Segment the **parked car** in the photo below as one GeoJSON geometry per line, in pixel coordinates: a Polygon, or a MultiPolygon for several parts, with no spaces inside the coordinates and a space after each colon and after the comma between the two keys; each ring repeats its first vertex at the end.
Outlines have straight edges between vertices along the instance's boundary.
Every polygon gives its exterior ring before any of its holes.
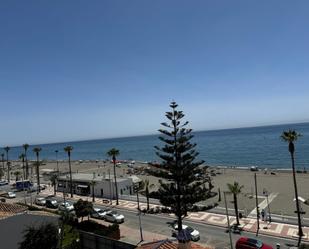
{"type": "Polygon", "coordinates": [[[68,211],[70,212],[74,210],[74,207],[71,203],[67,202],[62,202],[58,207],[59,210],[62,211],[68,211]]]}
{"type": "Polygon", "coordinates": [[[264,243],[263,242],[259,240],[246,237],[242,237],[238,239],[236,243],[236,249],[273,249],[273,247],[264,243]]]}
{"type": "Polygon", "coordinates": [[[111,211],[108,209],[104,210],[99,208],[94,208],[93,211],[90,216],[93,218],[102,219],[104,219],[104,214],[105,216],[106,212],[111,211]]]}
{"type": "Polygon", "coordinates": [[[124,222],[124,216],[121,214],[119,214],[115,211],[110,211],[112,210],[108,211],[104,214],[104,219],[107,221],[116,223],[120,223],[124,222]]]}
{"type": "Polygon", "coordinates": [[[17,195],[13,192],[8,192],[8,194],[7,192],[5,196],[8,198],[15,198],[16,196],[17,195]]]}
{"type": "Polygon", "coordinates": [[[37,197],[35,200],[35,204],[42,206],[45,206],[46,202],[46,199],[43,197],[37,197]]]}
{"type": "MultiPolygon", "coordinates": [[[[198,231],[195,229],[189,226],[183,224],[182,227],[183,230],[187,230],[191,235],[191,240],[194,241],[198,241],[200,239],[200,235],[199,231],[198,231]]],[[[176,237],[177,236],[178,224],[176,224],[173,226],[174,230],[172,232],[172,237],[176,237]]]]}
{"type": "Polygon", "coordinates": [[[6,181],[2,181],[4,180],[0,181],[0,186],[7,185],[8,185],[8,182],[6,181]]]}
{"type": "Polygon", "coordinates": [[[52,199],[46,199],[46,205],[45,203],[46,207],[56,209],[58,206],[58,202],[56,200],[52,199]]]}

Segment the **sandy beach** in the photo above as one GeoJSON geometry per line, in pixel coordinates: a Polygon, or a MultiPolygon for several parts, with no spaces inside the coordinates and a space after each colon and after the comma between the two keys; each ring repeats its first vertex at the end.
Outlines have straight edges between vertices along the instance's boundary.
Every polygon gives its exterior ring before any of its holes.
{"type": "MultiPolygon", "coordinates": [[[[249,214],[255,209],[255,197],[254,180],[254,173],[257,174],[258,200],[261,203],[267,201],[265,196],[262,191],[267,190],[269,195],[269,200],[271,212],[280,215],[295,216],[295,212],[294,192],[292,174],[290,171],[285,171],[273,170],[274,174],[271,174],[269,170],[266,175],[264,171],[253,172],[248,169],[238,169],[228,168],[210,167],[209,170],[213,170],[212,183],[214,186],[213,191],[217,191],[220,187],[222,199],[219,203],[218,201],[218,195],[200,204],[211,204],[218,202],[219,206],[219,207],[224,208],[223,196],[223,191],[227,191],[227,183],[233,183],[235,180],[244,186],[242,192],[238,198],[239,209],[243,211],[244,214],[249,214]]],[[[113,166],[111,162],[97,161],[72,161],[72,172],[77,173],[94,173],[101,175],[106,174],[107,176],[109,169],[112,175],[113,173],[113,166]]],[[[309,174],[299,173],[297,175],[297,179],[299,195],[305,199],[309,199],[309,174]]],[[[136,162],[130,167],[136,169],[135,174],[142,179],[149,179],[150,182],[158,186],[158,178],[148,175],[143,172],[144,168],[148,167],[148,164],[136,162]]],[[[116,167],[118,177],[126,177],[129,173],[130,168],[127,163],[122,163],[116,167]]],[[[57,165],[55,161],[51,161],[41,166],[41,173],[45,170],[57,170],[57,165]]],[[[68,172],[68,161],[59,161],[58,167],[61,172],[68,172]]],[[[301,205],[306,214],[303,216],[309,218],[309,206],[304,205],[301,205]]],[[[232,196],[227,196],[228,200],[228,207],[233,209],[232,196]]]]}

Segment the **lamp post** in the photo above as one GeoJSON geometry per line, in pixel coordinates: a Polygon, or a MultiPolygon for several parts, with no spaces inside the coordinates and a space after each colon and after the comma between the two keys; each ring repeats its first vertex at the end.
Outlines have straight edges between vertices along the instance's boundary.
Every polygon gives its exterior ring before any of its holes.
{"type": "Polygon", "coordinates": [[[65,203],[66,200],[65,197],[67,193],[68,177],[69,179],[68,175],[66,175],[65,188],[63,188],[63,202],[65,203]]]}
{"type": "Polygon", "coordinates": [[[139,186],[140,185],[136,184],[132,187],[134,187],[134,191],[136,192],[137,196],[138,210],[139,222],[140,234],[141,242],[144,241],[143,238],[142,226],[141,219],[141,210],[139,206],[139,193],[138,195],[139,190],[139,186]]]}
{"type": "MultiPolygon", "coordinates": [[[[270,224],[271,222],[271,213],[270,209],[269,200],[268,198],[269,194],[267,190],[267,189],[264,188],[263,191],[264,196],[266,196],[267,205],[268,209],[269,221],[270,224]]],[[[267,220],[267,215],[266,217],[266,222],[267,220]]]]}
{"type": "Polygon", "coordinates": [[[259,231],[260,227],[259,222],[260,212],[259,214],[258,198],[257,182],[257,177],[255,172],[254,177],[255,186],[256,204],[256,213],[257,223],[257,227],[256,236],[258,236],[259,231]]]}
{"type": "Polygon", "coordinates": [[[228,228],[230,243],[230,248],[233,249],[233,245],[231,231],[229,217],[228,209],[227,204],[226,197],[226,193],[224,190],[223,195],[224,193],[224,198],[226,213],[227,218],[228,228]]]}
{"type": "Polygon", "coordinates": [[[110,196],[110,205],[112,205],[112,185],[111,180],[110,169],[108,169],[109,178],[109,182],[110,196]]]}

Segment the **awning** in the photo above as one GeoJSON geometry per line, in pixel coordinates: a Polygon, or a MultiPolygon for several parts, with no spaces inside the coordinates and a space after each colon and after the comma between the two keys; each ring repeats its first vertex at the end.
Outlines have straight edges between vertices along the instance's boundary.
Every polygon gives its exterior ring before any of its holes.
{"type": "Polygon", "coordinates": [[[88,186],[86,185],[77,185],[78,188],[88,188],[88,186]]]}

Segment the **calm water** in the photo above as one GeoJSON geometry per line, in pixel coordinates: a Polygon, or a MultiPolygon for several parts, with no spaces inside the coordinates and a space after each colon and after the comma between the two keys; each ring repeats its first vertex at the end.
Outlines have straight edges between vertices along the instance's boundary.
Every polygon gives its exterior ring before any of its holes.
{"type": "MultiPolygon", "coordinates": [[[[280,138],[282,131],[290,128],[295,129],[303,135],[296,144],[296,159],[297,167],[301,168],[305,167],[309,168],[309,123],[298,124],[280,125],[263,127],[232,129],[224,130],[196,132],[192,142],[197,142],[197,149],[200,154],[199,159],[205,160],[207,165],[240,166],[249,166],[254,165],[271,168],[285,168],[290,167],[290,160],[286,144],[280,138]]],[[[113,147],[120,149],[120,159],[133,159],[139,161],[150,161],[157,160],[153,146],[161,144],[156,135],[145,136],[110,139],[105,139],[65,143],[48,144],[38,145],[42,148],[41,155],[41,159],[55,160],[56,156],[54,151],[59,150],[58,159],[66,159],[66,155],[63,150],[65,146],[70,145],[74,147],[72,154],[72,159],[106,159],[106,152],[113,147]]],[[[10,159],[16,159],[22,151],[22,147],[15,147],[10,150],[9,155],[10,159]]],[[[33,146],[29,146],[29,158],[34,159],[34,155],[32,151],[33,146]]]]}

